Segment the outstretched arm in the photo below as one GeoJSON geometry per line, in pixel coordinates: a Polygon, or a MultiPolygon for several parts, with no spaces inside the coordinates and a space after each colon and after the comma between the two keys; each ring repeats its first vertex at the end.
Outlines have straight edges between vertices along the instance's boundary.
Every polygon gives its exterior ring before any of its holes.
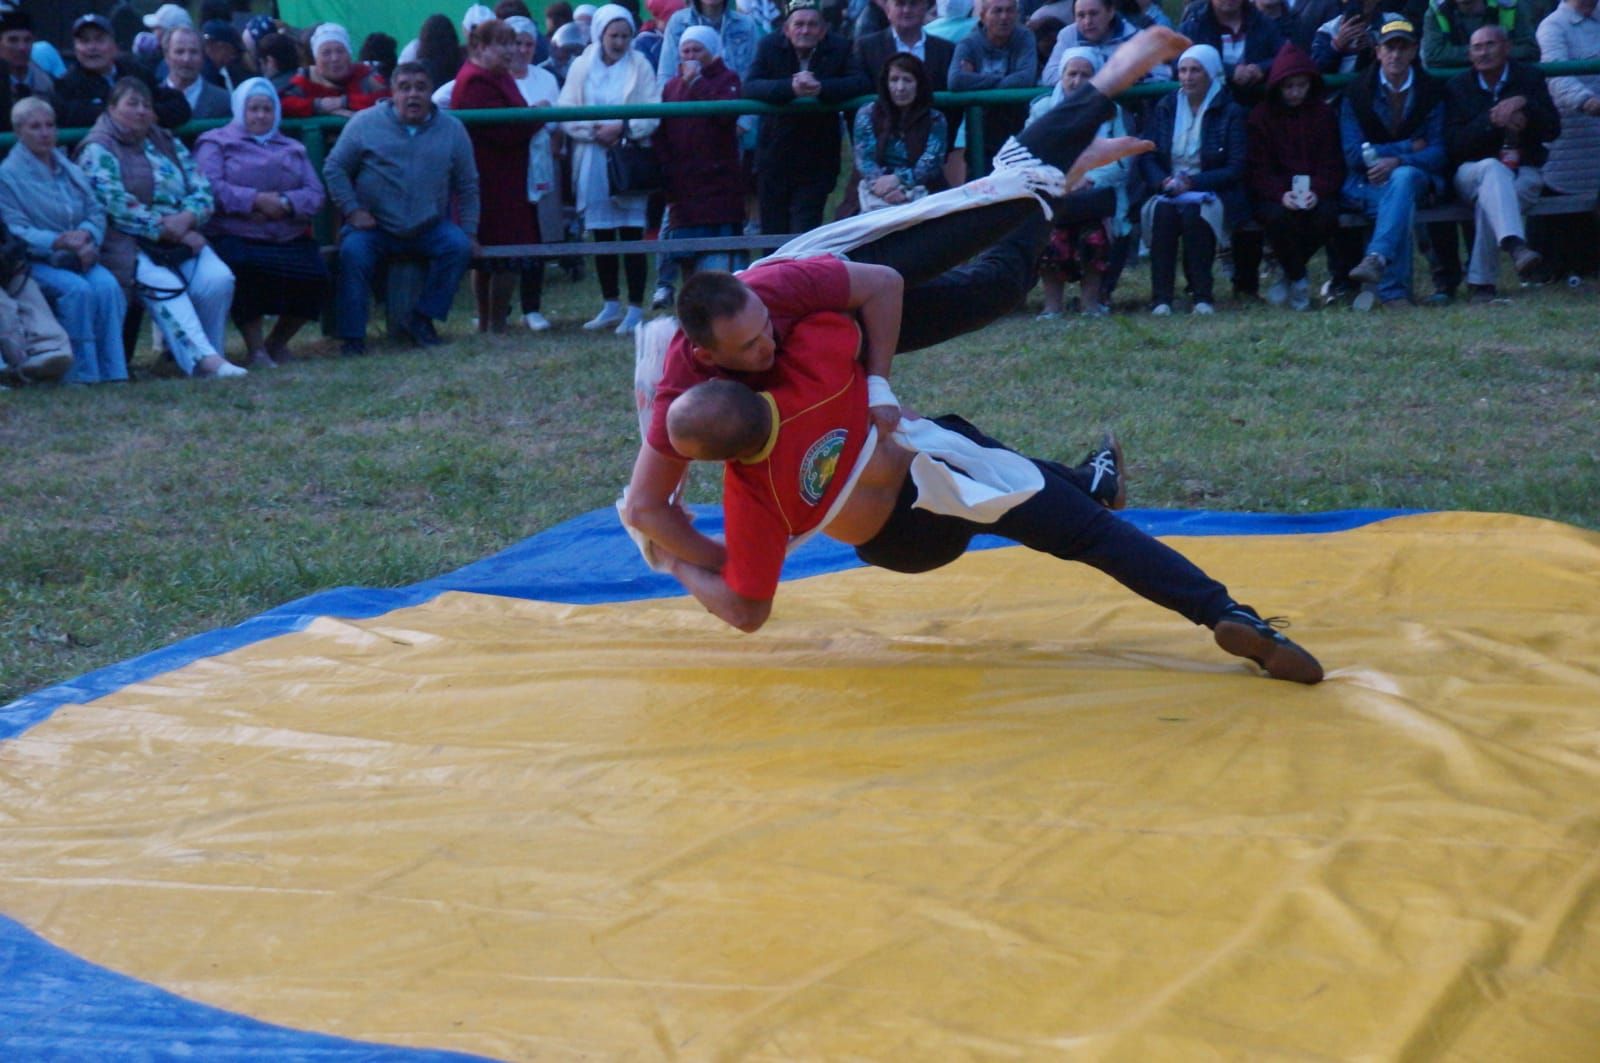
{"type": "Polygon", "coordinates": [[[718,572],[679,559],[672,562],[671,572],[706,609],[723,621],[745,633],[752,633],[761,628],[770,615],[773,600],[746,598],[732,590],[718,572]]]}
{"type": "Polygon", "coordinates": [[[864,364],[868,374],[886,377],[898,343],[904,290],[904,280],[898,270],[880,265],[846,263],[850,286],[847,308],[858,315],[864,334],[864,364]]]}
{"type": "Polygon", "coordinates": [[[622,507],[622,520],[655,543],[659,549],[676,558],[719,573],[725,561],[725,550],[721,544],[696,530],[688,513],[673,497],[688,468],[688,463],[674,459],[657,451],[646,443],[640,449],[622,507]]]}

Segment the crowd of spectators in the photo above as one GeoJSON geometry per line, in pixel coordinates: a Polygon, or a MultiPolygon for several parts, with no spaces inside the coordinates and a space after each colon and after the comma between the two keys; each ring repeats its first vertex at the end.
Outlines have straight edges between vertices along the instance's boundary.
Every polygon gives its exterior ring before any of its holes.
{"type": "MultiPolygon", "coordinates": [[[[1328,258],[1324,297],[1365,309],[1451,301],[1463,280],[1473,301],[1494,301],[1503,263],[1524,280],[1595,269],[1594,214],[1542,232],[1528,210],[1545,193],[1593,198],[1600,189],[1600,75],[1544,77],[1529,63],[1600,58],[1596,0],[1193,0],[1166,10],[1151,0],[812,0],[650,0],[645,6],[545,3],[539,21],[522,0],[428,16],[404,45],[381,33],[356,42],[335,22],[297,28],[230,0],[77,17],[66,41],[36,40],[29,15],[12,0],[0,0],[0,124],[18,139],[0,166],[0,344],[6,380],[120,381],[146,317],[162,354],[192,377],[237,377],[293,358],[292,340],[331,300],[344,354],[365,354],[371,297],[395,255],[420,260],[427,274],[401,331],[418,345],[433,346],[469,269],[480,331],[505,331],[519,293],[522,325],[541,332],[545,259],[513,250],[591,232],[597,241],[701,238],[805,231],[822,224],[829,197],[846,175],[841,215],[907,203],[966,179],[967,112],[934,107],[934,92],[1044,87],[1035,102],[987,106],[981,135],[986,165],[1005,140],[1084,81],[1142,27],[1173,23],[1195,43],[1172,68],[1151,72],[1177,90],[1118,106],[1102,133],[1142,135],[1154,150],[1087,173],[1055,206],[1054,233],[1039,263],[1045,320],[1064,315],[1073,283],[1083,314],[1107,314],[1120,273],[1148,254],[1152,314],[1215,312],[1218,264],[1232,274],[1235,296],[1255,297],[1263,248],[1272,254],[1267,302],[1303,311],[1315,305],[1308,268],[1319,250],[1328,258]],[[823,104],[761,117],[709,114],[463,125],[450,111],[739,100],[823,104]],[[344,118],[320,173],[283,119],[344,118]],[[1472,221],[1415,223],[1420,207],[1457,201],[1472,221]],[[311,225],[329,207],[338,226],[331,271],[311,225]],[[1424,299],[1413,290],[1413,248],[1427,254],[1435,290],[1424,299]],[[230,319],[244,341],[241,366],[224,349],[230,319]],[[70,154],[57,145],[58,127],[87,130],[70,154]],[[1367,230],[1341,225],[1341,211],[1368,217],[1367,230]],[[841,116],[838,105],[865,96],[871,102],[841,116]]],[[[583,328],[630,334],[647,312],[645,254],[595,255],[601,307],[583,328]]],[[[738,265],[737,253],[663,253],[649,307],[667,309],[685,272],[738,265]]]]}

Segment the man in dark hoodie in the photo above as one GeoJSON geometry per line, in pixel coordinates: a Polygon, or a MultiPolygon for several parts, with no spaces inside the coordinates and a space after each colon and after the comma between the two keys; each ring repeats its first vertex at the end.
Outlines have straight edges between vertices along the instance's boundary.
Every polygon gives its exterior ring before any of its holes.
{"type": "Polygon", "coordinates": [[[1268,302],[1302,311],[1311,308],[1306,263],[1338,228],[1338,193],[1344,171],[1337,114],[1322,98],[1323,81],[1308,55],[1292,42],[1286,42],[1274,59],[1266,90],[1267,98],[1252,109],[1247,126],[1248,159],[1247,181],[1255,202],[1255,213],[1283,269],[1283,278],[1268,291],[1268,302]]]}
{"type": "Polygon", "coordinates": [[[1443,92],[1438,83],[1417,69],[1418,35],[1412,23],[1394,16],[1380,26],[1376,65],[1350,83],[1345,93],[1341,113],[1341,140],[1348,172],[1342,194],[1376,222],[1364,259],[1349,273],[1353,282],[1377,285],[1376,297],[1387,307],[1406,307],[1411,297],[1413,222],[1416,207],[1425,198],[1443,191],[1446,165],[1443,92]]]}

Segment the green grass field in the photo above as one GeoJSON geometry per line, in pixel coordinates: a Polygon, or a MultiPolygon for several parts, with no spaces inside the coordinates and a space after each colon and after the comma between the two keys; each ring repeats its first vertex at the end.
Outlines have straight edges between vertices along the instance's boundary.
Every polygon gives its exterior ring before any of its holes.
{"type": "MultiPolygon", "coordinates": [[[[546,311],[559,326],[550,334],[468,339],[432,354],[377,344],[368,358],[342,361],[319,336],[302,343],[303,360],[235,382],[156,379],[131,385],[0,392],[0,498],[0,701],[336,585],[404,585],[465,564],[562,520],[611,503],[626,480],[639,435],[632,407],[632,344],[577,328],[599,306],[594,282],[549,284],[546,311]]],[[[1127,447],[1133,506],[1300,512],[1350,507],[1408,507],[1511,511],[1600,528],[1600,321],[1594,293],[1557,287],[1513,292],[1511,304],[1363,315],[1337,309],[1308,314],[1224,305],[1217,317],[1155,319],[1137,312],[1145,271],[1137,270],[1119,293],[1119,314],[1108,319],[1034,322],[1031,307],[975,336],[900,360],[895,385],[903,400],[924,413],[959,412],[1023,450],[1077,461],[1104,425],[1115,425],[1127,447]]],[[[696,501],[716,498],[715,474],[697,473],[696,501]]],[[[471,308],[459,308],[446,333],[466,337],[471,308]]]]}

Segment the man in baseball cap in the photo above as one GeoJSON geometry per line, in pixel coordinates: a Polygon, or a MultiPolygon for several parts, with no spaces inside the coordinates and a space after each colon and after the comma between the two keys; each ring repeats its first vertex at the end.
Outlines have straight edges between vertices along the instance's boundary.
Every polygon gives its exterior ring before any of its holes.
{"type": "Polygon", "coordinates": [[[203,47],[205,58],[202,74],[203,79],[226,89],[231,93],[236,86],[252,76],[241,60],[244,47],[239,31],[227,20],[212,20],[205,23],[202,28],[203,47]]]}
{"type": "Polygon", "coordinates": [[[119,57],[110,21],[102,15],[86,14],[74,21],[72,35],[76,63],[55,85],[58,124],[64,128],[85,128],[93,125],[105,108],[112,86],[123,77],[136,77],[151,87],[157,121],[164,128],[175,128],[189,122],[191,115],[190,105],[182,93],[165,85],[157,86],[149,73],[129,58],[119,57]]]}

